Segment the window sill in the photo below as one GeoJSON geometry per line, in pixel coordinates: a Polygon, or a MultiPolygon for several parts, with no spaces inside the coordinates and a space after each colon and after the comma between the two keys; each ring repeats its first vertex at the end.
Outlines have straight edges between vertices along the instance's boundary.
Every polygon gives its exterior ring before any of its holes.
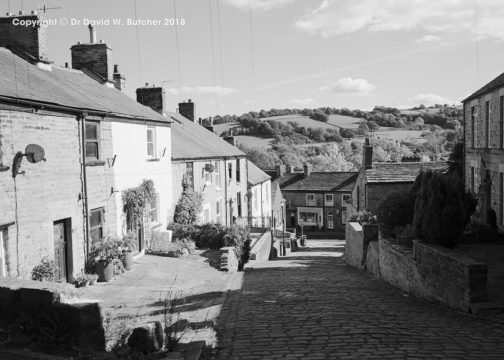
{"type": "Polygon", "coordinates": [[[100,160],[87,160],[85,163],[86,166],[94,167],[97,166],[104,166],[106,163],[106,161],[100,160]]]}
{"type": "Polygon", "coordinates": [[[158,158],[149,158],[145,161],[150,162],[158,162],[162,159],[158,158]]]}
{"type": "Polygon", "coordinates": [[[0,230],[2,230],[6,229],[11,226],[16,224],[14,223],[16,222],[9,222],[11,223],[1,224],[0,225],[0,230]]]}

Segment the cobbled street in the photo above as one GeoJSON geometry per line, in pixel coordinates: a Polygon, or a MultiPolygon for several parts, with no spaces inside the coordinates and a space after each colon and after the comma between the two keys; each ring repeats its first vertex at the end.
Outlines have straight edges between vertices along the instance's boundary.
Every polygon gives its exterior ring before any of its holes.
{"type": "Polygon", "coordinates": [[[410,297],[385,283],[346,265],[344,259],[344,241],[314,240],[307,242],[308,248],[281,259],[254,266],[245,273],[242,289],[230,292],[220,314],[217,326],[218,346],[216,359],[446,359],[504,359],[504,317],[500,315],[475,316],[458,312],[410,297]]]}

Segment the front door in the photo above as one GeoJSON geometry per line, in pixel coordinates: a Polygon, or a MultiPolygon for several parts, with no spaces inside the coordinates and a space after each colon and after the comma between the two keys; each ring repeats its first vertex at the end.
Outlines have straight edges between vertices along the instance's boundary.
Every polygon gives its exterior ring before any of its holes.
{"type": "Polygon", "coordinates": [[[329,229],[334,229],[334,216],[332,215],[328,215],[327,218],[327,225],[329,229]]]}
{"type": "Polygon", "coordinates": [[[0,228],[0,277],[6,277],[7,275],[6,259],[5,252],[6,246],[4,239],[4,230],[0,228]]]}
{"type": "Polygon", "coordinates": [[[67,237],[66,239],[67,230],[65,227],[65,221],[58,221],[53,223],[54,233],[54,259],[56,267],[56,281],[65,282],[67,277],[67,237]]]}

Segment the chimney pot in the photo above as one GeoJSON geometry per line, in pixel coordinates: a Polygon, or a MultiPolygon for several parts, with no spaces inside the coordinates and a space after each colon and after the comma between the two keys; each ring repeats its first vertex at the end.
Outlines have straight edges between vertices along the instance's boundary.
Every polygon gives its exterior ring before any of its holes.
{"type": "Polygon", "coordinates": [[[114,73],[119,73],[118,66],[116,63],[114,66],[114,73]]]}
{"type": "Polygon", "coordinates": [[[23,11],[21,9],[19,12],[19,15],[23,15],[23,11]]]}
{"type": "Polygon", "coordinates": [[[89,28],[90,36],[90,43],[92,44],[96,42],[96,31],[95,31],[93,26],[90,23],[88,27],[89,28]]]}
{"type": "Polygon", "coordinates": [[[65,62],[65,68],[68,68],[69,66],[68,62],[65,62]]]}
{"type": "Polygon", "coordinates": [[[32,10],[31,13],[32,15],[36,15],[38,13],[34,10],[32,10]]]}

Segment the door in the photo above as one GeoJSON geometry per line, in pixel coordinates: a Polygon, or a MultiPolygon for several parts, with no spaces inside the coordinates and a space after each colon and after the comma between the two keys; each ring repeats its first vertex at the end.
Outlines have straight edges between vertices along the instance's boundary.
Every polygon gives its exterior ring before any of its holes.
{"type": "Polygon", "coordinates": [[[4,230],[0,228],[0,277],[6,277],[7,275],[7,270],[5,258],[5,253],[6,245],[4,239],[4,230]]]}
{"type": "Polygon", "coordinates": [[[332,215],[328,215],[327,218],[327,225],[329,229],[334,229],[334,216],[332,215]]]}
{"type": "Polygon", "coordinates": [[[65,221],[58,221],[53,223],[54,233],[54,259],[56,267],[56,281],[65,282],[67,278],[67,240],[66,236],[67,232],[65,226],[65,221]]]}

